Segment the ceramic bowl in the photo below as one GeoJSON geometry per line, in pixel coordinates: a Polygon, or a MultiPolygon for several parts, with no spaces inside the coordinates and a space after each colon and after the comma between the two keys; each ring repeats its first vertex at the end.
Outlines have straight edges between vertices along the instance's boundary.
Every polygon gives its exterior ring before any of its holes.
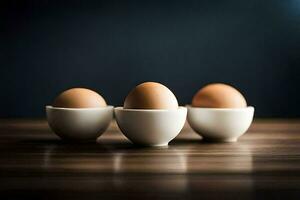
{"type": "Polygon", "coordinates": [[[180,107],[177,109],[172,110],[154,109],[125,109],[122,107],[116,107],[115,110],[115,115],[117,123],[120,129],[127,138],[134,143],[139,145],[148,146],[167,146],[169,142],[177,136],[183,127],[186,121],[187,109],[184,107],[180,107]]]}
{"type": "Polygon", "coordinates": [[[48,123],[51,129],[60,137],[64,139],[73,140],[95,140],[106,130],[110,123],[113,117],[113,106],[109,106],[98,108],[63,108],[48,106],[46,106],[46,112],[48,123]]]}
{"type": "Polygon", "coordinates": [[[188,117],[187,115],[188,122],[194,131],[200,135],[206,140],[218,142],[236,142],[238,138],[246,132],[250,126],[252,122],[254,113],[254,107],[238,108],[229,109],[225,108],[224,109],[212,108],[201,108],[188,106],[188,117]]]}

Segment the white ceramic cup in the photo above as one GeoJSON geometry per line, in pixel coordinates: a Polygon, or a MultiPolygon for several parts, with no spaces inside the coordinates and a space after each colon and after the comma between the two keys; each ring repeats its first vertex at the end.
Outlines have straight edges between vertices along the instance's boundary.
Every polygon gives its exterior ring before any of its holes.
{"type": "Polygon", "coordinates": [[[113,117],[113,106],[109,106],[97,108],[63,108],[48,106],[46,106],[46,111],[48,123],[52,130],[60,137],[64,139],[73,140],[91,140],[96,139],[106,130],[110,123],[113,117]]]}
{"type": "Polygon", "coordinates": [[[116,107],[115,110],[115,115],[117,123],[119,127],[125,136],[134,143],[139,145],[150,146],[167,146],[169,142],[177,136],[183,127],[186,121],[187,109],[184,107],[180,107],[177,109],[172,110],[154,109],[125,109],[122,107],[116,107]]]}
{"type": "Polygon", "coordinates": [[[187,115],[188,122],[194,131],[200,135],[206,140],[218,142],[236,142],[238,138],[246,132],[250,126],[252,122],[254,113],[254,107],[249,106],[245,108],[223,108],[225,109],[219,108],[203,108],[187,106],[188,110],[188,117],[187,115]]]}

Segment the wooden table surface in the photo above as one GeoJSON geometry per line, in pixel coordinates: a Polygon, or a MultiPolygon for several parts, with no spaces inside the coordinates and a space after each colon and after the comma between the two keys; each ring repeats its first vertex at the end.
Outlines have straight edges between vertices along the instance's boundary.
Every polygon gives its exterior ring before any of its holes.
{"type": "Polygon", "coordinates": [[[256,120],[246,134],[236,143],[225,143],[219,144],[202,142],[200,136],[196,135],[187,125],[178,137],[166,148],[143,148],[132,145],[120,132],[113,122],[108,131],[98,139],[97,143],[67,143],[62,141],[50,131],[45,120],[7,120],[1,119],[0,124],[0,199],[7,199],[144,199],[264,199],[268,198],[277,199],[300,199],[300,120],[256,120]]]}

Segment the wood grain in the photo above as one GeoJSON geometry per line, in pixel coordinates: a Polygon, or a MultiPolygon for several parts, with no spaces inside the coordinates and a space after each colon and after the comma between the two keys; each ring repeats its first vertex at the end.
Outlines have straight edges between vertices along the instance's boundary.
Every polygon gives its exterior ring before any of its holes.
{"type": "Polygon", "coordinates": [[[134,146],[122,135],[115,123],[110,126],[109,130],[94,143],[67,143],[61,140],[50,131],[45,120],[9,120],[1,119],[0,124],[0,190],[1,196],[7,199],[83,199],[224,199],[300,199],[300,120],[256,120],[246,134],[236,143],[225,143],[219,144],[202,142],[201,137],[196,134],[186,125],[180,135],[166,148],[143,148],[134,146]]]}

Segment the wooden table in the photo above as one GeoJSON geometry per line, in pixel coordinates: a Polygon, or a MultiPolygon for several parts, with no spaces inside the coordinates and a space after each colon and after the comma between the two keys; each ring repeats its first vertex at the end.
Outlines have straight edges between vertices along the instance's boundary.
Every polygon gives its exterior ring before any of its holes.
{"type": "Polygon", "coordinates": [[[45,121],[39,120],[0,120],[0,197],[7,197],[2,199],[23,199],[27,198],[44,199],[145,199],[262,199],[270,198],[275,199],[300,199],[300,120],[256,120],[248,132],[236,143],[224,143],[220,144],[204,143],[187,125],[179,136],[166,148],[143,148],[132,145],[120,132],[114,122],[107,132],[94,143],[83,143],[79,144],[63,142],[50,131],[45,121]]]}

